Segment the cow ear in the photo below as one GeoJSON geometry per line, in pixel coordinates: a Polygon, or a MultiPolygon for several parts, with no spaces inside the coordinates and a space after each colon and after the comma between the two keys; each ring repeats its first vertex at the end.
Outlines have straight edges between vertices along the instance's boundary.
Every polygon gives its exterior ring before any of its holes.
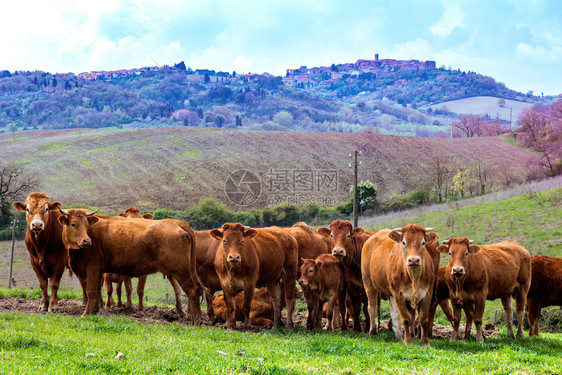
{"type": "Polygon", "coordinates": [[[324,263],[322,260],[316,260],[315,262],[318,269],[321,269],[323,267],[324,263]]]}
{"type": "Polygon", "coordinates": [[[481,250],[480,246],[476,245],[472,246],[470,246],[469,249],[469,253],[472,253],[473,254],[481,250]]]}
{"type": "Polygon", "coordinates": [[[26,205],[25,203],[21,202],[14,202],[13,205],[13,207],[20,211],[25,211],[27,206],[26,205]]]}
{"type": "Polygon", "coordinates": [[[143,218],[147,219],[152,220],[154,216],[150,213],[145,213],[144,215],[143,213],[143,218]]]}
{"type": "Polygon", "coordinates": [[[124,213],[119,213],[118,216],[122,217],[126,217],[126,214],[124,213]]]}
{"type": "Polygon", "coordinates": [[[244,236],[246,239],[250,239],[254,237],[258,234],[258,231],[254,229],[249,229],[244,231],[244,236]]]}
{"type": "Polygon", "coordinates": [[[214,238],[218,240],[221,240],[223,238],[223,234],[222,230],[218,229],[214,229],[210,231],[210,235],[214,238]]]}
{"type": "Polygon", "coordinates": [[[440,253],[444,254],[448,254],[448,246],[444,245],[440,245],[437,249],[440,253]]]}
{"type": "Polygon", "coordinates": [[[435,233],[436,232],[432,232],[426,235],[426,242],[429,243],[439,240],[440,237],[439,234],[435,233]]]}
{"type": "Polygon", "coordinates": [[[92,225],[98,222],[99,220],[99,218],[94,216],[89,216],[88,218],[88,222],[91,226],[92,225]]]}
{"type": "Polygon", "coordinates": [[[49,202],[48,205],[49,210],[57,209],[58,208],[62,206],[62,203],[58,201],[54,201],[56,202],[49,202]]]}
{"type": "Polygon", "coordinates": [[[365,232],[363,228],[359,227],[357,227],[352,230],[352,236],[359,236],[363,234],[365,232]]]}
{"type": "Polygon", "coordinates": [[[388,235],[389,238],[398,243],[401,242],[402,238],[402,234],[396,231],[391,231],[388,235]]]}
{"type": "Polygon", "coordinates": [[[58,218],[59,223],[64,226],[68,224],[68,219],[67,215],[60,215],[58,218]]]}
{"type": "Polygon", "coordinates": [[[318,229],[318,233],[326,237],[329,237],[330,235],[330,229],[323,227],[322,227],[318,229]]]}

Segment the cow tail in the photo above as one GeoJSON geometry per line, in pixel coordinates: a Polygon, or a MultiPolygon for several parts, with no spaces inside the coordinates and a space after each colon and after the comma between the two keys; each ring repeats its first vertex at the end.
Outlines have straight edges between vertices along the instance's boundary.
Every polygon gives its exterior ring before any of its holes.
{"type": "Polygon", "coordinates": [[[205,292],[205,288],[198,275],[196,263],[195,249],[196,245],[196,238],[195,234],[193,230],[189,225],[189,224],[184,221],[180,221],[180,226],[187,234],[191,242],[191,246],[190,257],[192,277],[201,290],[201,294],[205,292]]]}

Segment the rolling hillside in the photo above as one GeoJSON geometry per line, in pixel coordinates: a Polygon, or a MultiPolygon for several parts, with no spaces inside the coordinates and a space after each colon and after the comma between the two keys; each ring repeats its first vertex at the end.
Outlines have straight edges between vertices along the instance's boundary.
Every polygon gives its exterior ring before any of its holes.
{"type": "Polygon", "coordinates": [[[519,116],[524,110],[531,107],[534,103],[518,101],[517,100],[505,99],[505,104],[502,108],[498,104],[499,98],[488,96],[478,96],[476,97],[464,98],[456,100],[444,102],[428,106],[422,108],[431,108],[434,110],[439,110],[446,111],[458,114],[474,114],[487,115],[493,119],[498,118],[504,121],[508,121],[512,120],[515,124],[519,116]],[[511,111],[511,119],[510,116],[510,109],[511,111]]]}
{"type": "Polygon", "coordinates": [[[469,138],[445,139],[404,137],[368,134],[297,132],[264,132],[226,129],[177,127],[134,130],[56,130],[20,132],[0,135],[0,160],[23,166],[41,180],[40,189],[64,204],[86,204],[112,211],[135,205],[144,210],[166,208],[182,210],[206,197],[212,197],[235,209],[257,208],[286,201],[302,204],[315,199],[321,206],[336,205],[348,199],[353,175],[348,154],[356,149],[363,151],[358,179],[374,181],[382,198],[391,194],[408,192],[420,185],[431,183],[431,166],[437,156],[447,156],[452,170],[462,165],[472,167],[478,162],[489,174],[489,187],[502,186],[506,179],[523,180],[528,173],[527,169],[532,153],[510,145],[500,138],[469,138]]]}

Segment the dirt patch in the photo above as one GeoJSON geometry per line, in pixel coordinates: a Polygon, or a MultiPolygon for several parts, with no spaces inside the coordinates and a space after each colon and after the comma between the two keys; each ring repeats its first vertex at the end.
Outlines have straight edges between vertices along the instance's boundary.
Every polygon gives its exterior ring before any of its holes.
{"type": "MultiPolygon", "coordinates": [[[[108,309],[101,309],[98,315],[107,317],[120,316],[126,316],[140,322],[152,324],[158,323],[163,324],[171,323],[175,322],[188,325],[191,324],[191,318],[188,316],[182,318],[176,313],[175,309],[170,307],[146,306],[144,311],[138,311],[136,307],[132,309],[119,308],[115,307],[108,309]]],[[[48,313],[38,311],[39,301],[16,298],[8,298],[6,299],[0,299],[0,313],[5,312],[18,312],[30,314],[46,314],[48,313]]],[[[56,314],[71,316],[79,316],[85,311],[81,301],[77,300],[59,300],[59,306],[56,314]]],[[[452,338],[452,327],[435,324],[433,328],[433,338],[448,339],[452,338]]],[[[295,312],[293,319],[295,326],[299,326],[306,327],[306,315],[295,312]]],[[[486,338],[496,337],[499,333],[493,326],[486,326],[483,333],[486,338]]],[[[203,321],[202,326],[213,326],[208,318],[205,312],[202,313],[203,321]]],[[[266,328],[253,326],[247,331],[258,332],[266,328]]],[[[381,322],[381,331],[385,331],[387,326],[387,322],[381,322]]],[[[219,327],[226,327],[224,323],[218,322],[214,326],[219,327]]],[[[242,330],[242,322],[237,322],[237,328],[242,330]]],[[[464,325],[461,325],[460,329],[461,335],[464,331],[464,325]]],[[[327,320],[323,318],[323,325],[326,326],[327,320]]],[[[476,333],[473,329],[472,334],[476,333]]]]}

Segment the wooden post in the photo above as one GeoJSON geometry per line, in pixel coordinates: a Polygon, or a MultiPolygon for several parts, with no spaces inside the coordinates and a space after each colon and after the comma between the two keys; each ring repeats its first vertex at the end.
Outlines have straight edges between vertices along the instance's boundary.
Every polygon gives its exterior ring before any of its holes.
{"type": "Polygon", "coordinates": [[[12,239],[11,254],[10,261],[9,276],[8,289],[11,289],[12,285],[12,281],[13,263],[14,254],[15,236],[15,228],[17,221],[16,219],[13,220],[12,233],[12,239]]]}

